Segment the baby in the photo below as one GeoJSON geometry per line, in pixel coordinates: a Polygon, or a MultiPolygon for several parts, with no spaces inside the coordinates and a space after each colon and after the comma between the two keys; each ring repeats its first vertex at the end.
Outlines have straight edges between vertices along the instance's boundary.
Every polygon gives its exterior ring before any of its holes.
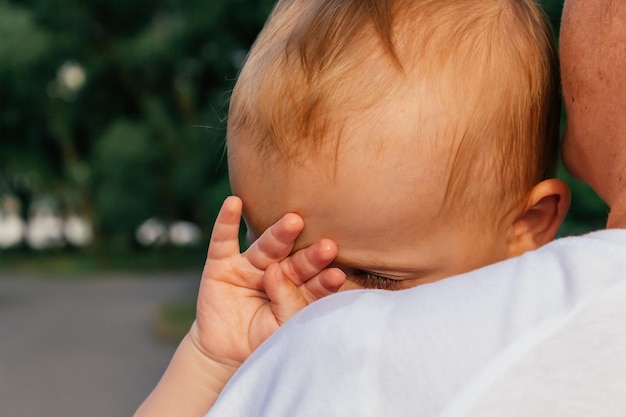
{"type": "Polygon", "coordinates": [[[549,29],[538,7],[530,0],[280,0],[251,50],[232,95],[228,129],[228,158],[233,196],[226,200],[215,225],[199,294],[196,322],[178,349],[161,381],[135,415],[203,415],[243,360],[286,320],[310,302],[341,289],[364,288],[401,289],[439,280],[521,254],[553,240],[569,205],[569,192],[563,182],[552,178],[557,155],[560,103],[557,63],[549,29]],[[242,208],[252,246],[241,255],[237,238],[242,208]]]}

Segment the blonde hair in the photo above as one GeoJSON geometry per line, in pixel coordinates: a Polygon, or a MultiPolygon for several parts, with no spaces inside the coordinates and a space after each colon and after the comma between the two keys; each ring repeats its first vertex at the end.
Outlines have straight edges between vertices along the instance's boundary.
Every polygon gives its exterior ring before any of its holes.
{"type": "Polygon", "coordinates": [[[508,211],[523,201],[532,187],[553,174],[557,157],[560,102],[557,61],[547,21],[538,6],[530,0],[279,0],[250,52],[231,97],[228,134],[245,140],[269,156],[297,160],[299,155],[314,156],[326,145],[330,150],[338,146],[342,130],[358,114],[377,108],[376,103],[402,96],[423,116],[432,105],[447,115],[433,127],[424,129],[414,140],[438,141],[443,138],[458,144],[447,162],[451,166],[446,200],[462,210],[476,203],[472,198],[462,198],[468,180],[488,184],[489,204],[493,209],[494,199],[508,211]]]}

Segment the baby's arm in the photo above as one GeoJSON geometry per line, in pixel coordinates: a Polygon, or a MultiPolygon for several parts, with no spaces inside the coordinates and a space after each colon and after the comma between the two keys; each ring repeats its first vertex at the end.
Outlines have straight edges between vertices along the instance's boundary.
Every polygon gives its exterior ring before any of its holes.
{"type": "Polygon", "coordinates": [[[166,371],[157,386],[136,412],[134,416],[203,416],[212,405],[224,386],[245,359],[284,322],[312,301],[337,291],[345,280],[345,275],[338,269],[326,268],[336,255],[337,248],[332,241],[324,239],[289,256],[296,238],[302,230],[304,221],[296,214],[287,214],[271,227],[244,253],[240,253],[238,239],[241,214],[241,200],[230,196],[224,203],[215,224],[202,277],[197,306],[196,320],[176,351],[166,371]]]}

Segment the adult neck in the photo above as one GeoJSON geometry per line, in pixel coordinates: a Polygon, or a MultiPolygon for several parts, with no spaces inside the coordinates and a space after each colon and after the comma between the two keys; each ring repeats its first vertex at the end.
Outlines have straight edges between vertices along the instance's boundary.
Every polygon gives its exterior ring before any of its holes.
{"type": "Polygon", "coordinates": [[[607,222],[607,228],[626,228],[626,190],[622,190],[618,197],[612,201],[611,207],[607,222]]]}

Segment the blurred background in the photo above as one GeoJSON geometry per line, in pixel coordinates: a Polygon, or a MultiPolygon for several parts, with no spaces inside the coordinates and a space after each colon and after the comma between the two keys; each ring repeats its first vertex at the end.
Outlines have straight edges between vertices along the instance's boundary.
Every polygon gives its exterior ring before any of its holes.
{"type": "MultiPolygon", "coordinates": [[[[110,384],[120,390],[121,379],[129,384],[122,397],[100,397],[102,415],[128,415],[157,380],[178,339],[193,316],[193,301],[210,231],[219,206],[229,191],[224,153],[225,123],[229,93],[249,48],[274,3],[268,0],[0,0],[0,286],[0,416],[33,415],[86,415],[69,409],[69,399],[42,382],[38,392],[30,392],[51,412],[38,414],[30,400],[18,401],[15,393],[34,389],[31,377],[40,379],[47,363],[54,362],[58,368],[49,381],[52,387],[60,374],[68,374],[68,394],[82,386],[84,403],[94,405],[93,391],[108,389],[86,384],[78,373],[100,362],[109,363],[131,353],[151,357],[144,349],[161,352],[139,367],[139,361],[110,370],[110,384]],[[35,342],[27,327],[43,321],[33,311],[45,316],[61,304],[66,318],[46,323],[50,338],[35,342]],[[81,345],[102,315],[109,318],[105,328],[119,332],[91,346],[81,345]],[[49,330],[54,325],[81,331],[80,336],[49,330]],[[140,332],[147,345],[139,348],[132,340],[140,332]],[[114,302],[132,303],[139,310],[126,310],[114,302]],[[116,323],[111,312],[127,311],[116,323]],[[124,338],[129,346],[110,345],[124,338]],[[71,361],[83,357],[83,369],[71,361]],[[125,335],[118,333],[136,319],[125,335]],[[46,347],[58,345],[58,356],[46,347]],[[55,293],[56,301],[42,311],[55,293]],[[24,350],[24,344],[37,345],[30,351],[24,350]],[[7,398],[16,403],[9,412],[7,398]],[[55,413],[53,403],[65,408],[55,413]],[[90,313],[92,324],[84,325],[90,313]],[[142,387],[132,395],[126,391],[142,387]]],[[[560,166],[559,173],[573,188],[573,204],[560,235],[580,234],[603,226],[608,210],[587,186],[573,179],[560,166]]],[[[545,0],[541,2],[558,34],[562,0],[545,0]]]]}
{"type": "Polygon", "coordinates": [[[195,246],[203,248],[188,263],[201,263],[207,235],[223,198],[229,193],[224,152],[225,119],[229,92],[248,49],[272,6],[273,1],[221,0],[86,0],[0,0],[0,233],[1,263],[49,253],[57,259],[76,254],[100,266],[128,261],[136,262],[157,251],[150,261],[163,267],[180,266],[180,254],[195,246]]]}
{"type": "MultiPolygon", "coordinates": [[[[168,268],[201,263],[206,239],[221,201],[229,193],[224,151],[225,120],[229,93],[248,49],[272,6],[273,1],[221,0],[84,0],[0,0],[0,251],[2,266],[21,261],[45,260],[47,254],[53,255],[52,268],[63,259],[79,256],[86,269],[90,261],[101,267],[129,262],[168,268]]],[[[602,226],[607,209],[584,187],[568,178],[575,191],[574,205],[561,234],[572,234],[602,226]]],[[[542,1],[556,28],[561,11],[561,1],[542,1]]]]}

